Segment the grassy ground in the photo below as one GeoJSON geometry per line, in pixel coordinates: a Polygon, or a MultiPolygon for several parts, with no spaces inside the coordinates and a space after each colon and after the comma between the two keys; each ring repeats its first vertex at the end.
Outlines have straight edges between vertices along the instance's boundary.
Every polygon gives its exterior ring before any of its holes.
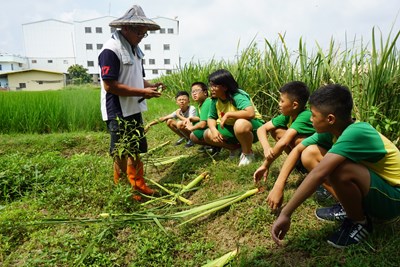
{"type": "MultiPolygon", "coordinates": [[[[400,241],[397,237],[399,224],[375,225],[375,231],[366,243],[341,251],[328,245],[325,240],[327,236],[338,225],[318,221],[314,216],[314,209],[321,205],[312,198],[306,201],[293,216],[292,227],[285,246],[277,247],[272,241],[269,231],[275,217],[266,206],[267,193],[278,173],[281,160],[274,164],[264,191],[210,215],[180,227],[175,220],[161,220],[162,229],[153,221],[140,222],[134,221],[103,220],[96,223],[87,219],[98,219],[101,213],[121,214],[147,211],[157,214],[169,214],[188,206],[178,201],[176,205],[160,204],[148,204],[132,201],[130,187],[125,180],[117,186],[113,185],[111,159],[107,154],[108,146],[108,134],[104,132],[81,132],[73,133],[38,135],[0,135],[0,266],[199,266],[239,247],[240,253],[228,266],[397,266],[400,261],[398,250],[400,241]],[[62,223],[54,219],[80,219],[80,221],[62,223]]],[[[153,158],[162,158],[175,155],[189,155],[189,157],[172,164],[156,167],[147,160],[145,176],[162,184],[186,184],[202,172],[209,171],[210,178],[202,182],[199,188],[183,195],[198,205],[238,192],[254,188],[251,175],[261,162],[262,152],[258,143],[255,147],[257,162],[242,168],[237,168],[238,160],[228,161],[228,151],[223,151],[213,158],[197,152],[198,146],[187,149],[182,146],[175,147],[170,144],[154,152],[153,158]]],[[[150,128],[148,139],[151,148],[168,141],[172,143],[177,139],[163,123],[150,128]]],[[[164,115],[175,107],[172,101],[158,101],[150,104],[151,113],[146,113],[147,121],[164,115]]],[[[303,177],[294,171],[287,185],[284,202],[291,196],[303,177]]]]}

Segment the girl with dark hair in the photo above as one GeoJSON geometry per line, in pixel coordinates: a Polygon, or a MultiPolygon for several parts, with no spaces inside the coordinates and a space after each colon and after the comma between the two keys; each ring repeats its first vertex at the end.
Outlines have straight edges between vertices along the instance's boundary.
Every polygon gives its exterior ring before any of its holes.
{"type": "Polygon", "coordinates": [[[252,151],[252,144],[258,141],[256,133],[257,129],[264,124],[260,114],[254,105],[250,97],[246,92],[239,88],[238,84],[230,72],[221,68],[209,75],[209,83],[211,91],[212,102],[210,108],[208,119],[208,128],[204,134],[205,141],[211,145],[221,147],[230,150],[230,158],[234,159],[236,155],[241,151],[239,166],[249,165],[254,159],[254,155],[252,151]]]}

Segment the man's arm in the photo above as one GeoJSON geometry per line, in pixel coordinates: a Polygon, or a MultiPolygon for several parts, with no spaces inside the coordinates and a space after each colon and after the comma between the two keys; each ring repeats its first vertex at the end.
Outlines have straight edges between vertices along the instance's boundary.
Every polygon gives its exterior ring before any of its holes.
{"type": "Polygon", "coordinates": [[[110,93],[121,96],[142,96],[146,98],[158,97],[161,96],[161,93],[157,92],[157,87],[147,87],[143,89],[141,88],[131,87],[125,84],[121,83],[116,80],[103,80],[105,90],[110,93]]]}

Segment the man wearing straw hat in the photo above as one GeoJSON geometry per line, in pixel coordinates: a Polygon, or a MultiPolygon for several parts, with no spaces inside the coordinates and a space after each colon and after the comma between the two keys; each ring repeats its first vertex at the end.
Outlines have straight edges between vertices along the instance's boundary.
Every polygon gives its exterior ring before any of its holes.
{"type": "Polygon", "coordinates": [[[146,17],[140,6],[135,5],[125,13],[125,15],[111,22],[110,26],[118,29],[113,33],[112,38],[105,43],[99,55],[99,64],[101,72],[101,104],[102,118],[106,123],[111,136],[110,153],[114,158],[114,182],[118,183],[121,172],[126,172],[133,189],[149,196],[155,192],[145,184],[143,174],[143,164],[138,154],[147,152],[147,141],[144,135],[142,112],[147,110],[146,101],[140,101],[162,95],[157,91],[157,86],[164,86],[160,83],[152,84],[144,79],[144,71],[142,63],[144,55],[138,45],[142,39],[146,37],[148,30],[159,30],[160,26],[146,17]]]}

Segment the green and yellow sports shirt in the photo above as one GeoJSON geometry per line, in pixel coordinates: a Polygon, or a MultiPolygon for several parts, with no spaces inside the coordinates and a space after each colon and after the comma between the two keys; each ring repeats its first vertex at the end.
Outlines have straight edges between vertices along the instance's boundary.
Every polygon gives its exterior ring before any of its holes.
{"type": "Polygon", "coordinates": [[[311,111],[309,110],[305,110],[301,112],[300,112],[294,121],[292,120],[291,116],[278,115],[271,120],[273,125],[277,128],[284,128],[288,129],[290,128],[296,130],[299,135],[304,135],[308,136],[314,134],[315,130],[310,119],[311,115],[311,111]]]}
{"type": "MultiPolygon", "coordinates": [[[[218,125],[220,123],[220,119],[224,116],[225,113],[232,111],[244,110],[246,108],[253,105],[255,112],[255,118],[253,119],[258,119],[262,120],[262,117],[253,103],[249,95],[243,90],[239,89],[239,92],[233,95],[233,104],[229,100],[223,101],[219,99],[212,99],[212,103],[211,103],[209,115],[208,117],[217,120],[218,125]]],[[[227,125],[234,125],[236,119],[230,118],[224,123],[227,125]]]]}
{"type": "Polygon", "coordinates": [[[306,146],[313,144],[319,145],[327,149],[329,153],[334,153],[350,159],[354,162],[362,164],[372,171],[376,173],[390,184],[394,186],[400,186],[400,153],[396,146],[389,140],[375,129],[368,123],[363,122],[357,122],[348,126],[339,137],[335,143],[332,133],[317,133],[303,140],[302,144],[306,146]],[[332,148],[328,148],[330,144],[332,148]]]}

